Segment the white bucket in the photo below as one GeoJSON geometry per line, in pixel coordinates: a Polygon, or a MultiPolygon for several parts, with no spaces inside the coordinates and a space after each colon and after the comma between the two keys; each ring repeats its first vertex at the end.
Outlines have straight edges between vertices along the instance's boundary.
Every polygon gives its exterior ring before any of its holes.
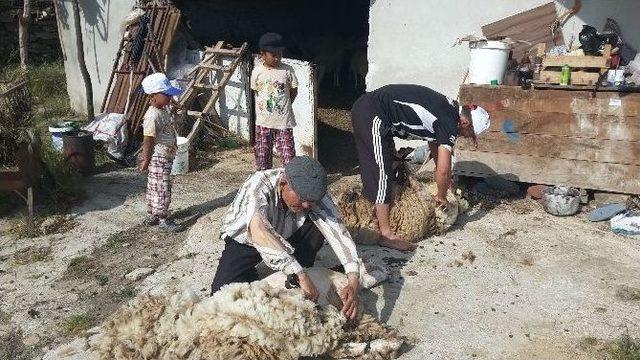
{"type": "Polygon", "coordinates": [[[63,134],[76,130],[73,122],[63,122],[51,126],[48,128],[51,135],[52,145],[55,150],[59,152],[63,152],[63,142],[62,138],[63,134]]]}
{"type": "Polygon", "coordinates": [[[171,174],[174,175],[187,173],[189,169],[189,143],[187,137],[177,137],[177,148],[176,155],[173,162],[171,174]]]}
{"type": "Polygon", "coordinates": [[[498,85],[502,83],[507,64],[510,49],[510,45],[501,41],[482,41],[469,42],[470,52],[469,75],[468,74],[469,83],[476,84],[490,84],[492,80],[497,80],[498,85]]]}

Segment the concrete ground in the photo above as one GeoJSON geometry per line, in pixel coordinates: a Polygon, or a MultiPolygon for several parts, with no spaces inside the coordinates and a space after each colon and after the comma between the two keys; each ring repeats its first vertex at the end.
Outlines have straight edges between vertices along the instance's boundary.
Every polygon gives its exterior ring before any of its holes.
{"type": "MultiPolygon", "coordinates": [[[[601,342],[614,339],[627,332],[632,335],[640,334],[640,242],[613,234],[606,225],[586,222],[583,214],[560,219],[546,214],[535,201],[521,199],[477,205],[464,215],[449,233],[424,240],[414,253],[405,253],[374,247],[359,247],[362,256],[380,258],[391,268],[392,275],[389,281],[363,294],[367,310],[406,336],[409,344],[399,359],[585,359],[604,358],[601,342]]],[[[88,179],[88,199],[72,210],[63,232],[27,239],[16,239],[9,230],[12,222],[0,221],[0,358],[31,358],[40,356],[83,335],[86,329],[97,325],[131,298],[143,292],[164,293],[171,289],[191,288],[206,294],[224,244],[217,239],[221,220],[238,187],[252,171],[253,157],[247,148],[216,154],[217,162],[203,169],[176,177],[172,208],[178,219],[190,227],[178,235],[164,235],[139,225],[144,210],[143,195],[146,177],[131,169],[100,174],[88,179]],[[153,273],[138,280],[125,279],[124,275],[137,268],[152,268],[153,273]]],[[[320,262],[329,266],[337,261],[326,247],[320,255],[320,262]]],[[[79,350],[86,346],[83,340],[75,340],[74,349],[79,350]]]]}

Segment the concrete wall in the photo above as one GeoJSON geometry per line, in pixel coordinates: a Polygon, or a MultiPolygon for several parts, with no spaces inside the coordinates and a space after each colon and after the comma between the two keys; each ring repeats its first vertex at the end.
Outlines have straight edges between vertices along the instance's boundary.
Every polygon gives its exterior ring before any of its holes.
{"type": "MultiPolygon", "coordinates": [[[[136,0],[79,0],[80,7],[84,47],[85,61],[92,80],[94,99],[94,106],[97,114],[100,109],[121,39],[120,28],[120,23],[131,10],[136,0]]],[[[59,12],[58,16],[61,23],[61,40],[64,56],[64,62],[67,79],[67,87],[71,102],[72,109],[80,113],[86,112],[85,87],[79,68],[77,60],[75,33],[71,2],[69,1],[56,0],[59,6],[59,12]]]]}
{"type": "MultiPolygon", "coordinates": [[[[369,59],[369,71],[367,77],[367,90],[369,91],[390,83],[416,83],[426,85],[452,97],[456,96],[469,62],[469,52],[466,46],[450,47],[455,39],[472,33],[482,35],[481,26],[529,9],[548,3],[550,0],[485,0],[481,1],[469,0],[442,1],[438,0],[371,0],[370,14],[369,59]]],[[[621,27],[625,40],[640,50],[640,0],[584,0],[581,11],[569,20],[563,29],[564,40],[569,41],[575,33],[575,38],[585,22],[601,30],[608,16],[615,19],[621,27]]],[[[574,0],[558,0],[556,4],[559,15],[567,8],[573,6],[574,0]]]]}

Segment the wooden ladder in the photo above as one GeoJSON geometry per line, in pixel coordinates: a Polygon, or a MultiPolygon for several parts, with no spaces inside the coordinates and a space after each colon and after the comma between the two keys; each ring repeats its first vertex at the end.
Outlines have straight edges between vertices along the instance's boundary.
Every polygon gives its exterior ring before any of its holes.
{"type": "Polygon", "coordinates": [[[223,41],[219,41],[213,48],[209,47],[206,48],[204,58],[197,66],[186,75],[186,78],[190,80],[185,92],[180,97],[178,103],[179,107],[184,115],[195,118],[192,128],[187,137],[190,144],[201,128],[205,124],[224,132],[227,130],[220,124],[215,123],[214,120],[219,118],[215,108],[215,104],[231,77],[237,67],[240,63],[247,47],[247,42],[243,43],[241,47],[237,48],[228,48],[223,41]],[[202,111],[194,111],[189,109],[196,98],[202,95],[208,96],[202,111]],[[222,74],[218,83],[214,84],[209,83],[209,78],[210,80],[216,71],[222,74]],[[232,60],[230,64],[225,66],[221,65],[223,59],[232,60]]]}

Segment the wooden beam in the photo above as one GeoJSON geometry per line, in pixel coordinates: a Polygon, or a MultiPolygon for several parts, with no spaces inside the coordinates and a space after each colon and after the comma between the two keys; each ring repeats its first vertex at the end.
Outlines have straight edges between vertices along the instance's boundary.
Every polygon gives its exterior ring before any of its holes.
{"type": "MultiPolygon", "coordinates": [[[[478,143],[478,152],[521,155],[551,158],[588,161],[606,163],[636,165],[640,166],[640,141],[617,141],[547,135],[524,134],[496,132],[489,132],[481,134],[478,143]]],[[[455,148],[459,150],[475,151],[470,143],[460,138],[455,148]]]]}
{"type": "Polygon", "coordinates": [[[456,152],[457,161],[453,172],[462,175],[485,177],[496,175],[500,175],[510,180],[516,181],[554,185],[564,185],[582,188],[633,194],[640,194],[640,166],[591,162],[587,161],[547,158],[522,155],[487,153],[483,152],[461,150],[456,152]]]}
{"type": "MultiPolygon", "coordinates": [[[[535,112],[508,110],[503,110],[491,113],[491,123],[489,131],[507,133],[516,132],[520,134],[531,134],[589,138],[603,140],[638,141],[640,137],[640,121],[637,117],[621,116],[604,116],[596,114],[574,114],[535,112]]],[[[484,133],[478,138],[482,140],[484,133]]]]}
{"type": "Polygon", "coordinates": [[[609,68],[609,58],[605,58],[604,56],[548,56],[543,59],[543,67],[561,67],[566,64],[573,68],[609,68]]]}

